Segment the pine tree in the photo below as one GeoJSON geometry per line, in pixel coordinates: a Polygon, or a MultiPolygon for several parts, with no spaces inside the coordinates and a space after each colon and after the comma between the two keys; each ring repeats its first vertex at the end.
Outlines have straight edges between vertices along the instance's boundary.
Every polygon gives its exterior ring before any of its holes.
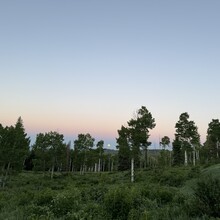
{"type": "Polygon", "coordinates": [[[24,128],[22,119],[19,117],[15,125],[14,132],[15,137],[14,138],[14,162],[13,160],[14,169],[19,170],[23,168],[24,168],[24,164],[25,160],[28,155],[29,151],[30,139],[25,132],[25,128],[24,128]]]}
{"type": "Polygon", "coordinates": [[[179,121],[176,123],[175,128],[176,128],[175,139],[173,143],[173,150],[174,164],[178,164],[183,163],[183,159],[185,154],[185,161],[189,161],[187,159],[189,153],[192,153],[193,157],[191,160],[195,165],[195,151],[199,149],[201,144],[200,143],[200,135],[199,135],[197,126],[196,126],[194,121],[190,121],[189,118],[189,114],[187,112],[180,114],[179,121]],[[178,163],[177,159],[181,160],[178,163]]]}
{"type": "Polygon", "coordinates": [[[147,149],[150,144],[152,143],[148,142],[149,135],[149,129],[153,129],[156,125],[155,120],[145,106],[142,106],[137,112],[135,116],[135,117],[128,121],[128,127],[126,127],[122,126],[121,130],[118,131],[119,137],[117,140],[119,152],[119,169],[126,169],[131,166],[129,165],[128,167],[128,160],[130,164],[131,162],[132,157],[134,160],[134,164],[135,168],[140,167],[141,149],[142,150],[144,151],[145,159],[145,166],[147,163],[147,149]]]}
{"type": "Polygon", "coordinates": [[[129,131],[126,127],[122,126],[121,125],[121,129],[117,131],[119,136],[116,140],[117,141],[117,145],[116,147],[119,151],[118,152],[118,170],[121,171],[130,169],[130,159],[131,161],[130,154],[130,147],[128,141],[129,135],[129,131]]]}

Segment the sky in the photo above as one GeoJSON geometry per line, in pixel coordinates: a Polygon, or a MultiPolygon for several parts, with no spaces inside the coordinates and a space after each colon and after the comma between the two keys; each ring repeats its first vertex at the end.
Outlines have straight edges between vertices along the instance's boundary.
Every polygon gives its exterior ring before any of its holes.
{"type": "Polygon", "coordinates": [[[14,125],[20,115],[23,120],[25,129],[34,144],[36,134],[52,131],[56,131],[65,135],[65,141],[73,141],[81,133],[90,133],[97,141],[104,140],[105,147],[115,148],[117,135],[117,131],[130,120],[141,106],[145,106],[151,113],[156,123],[156,127],[150,131],[150,139],[153,148],[158,146],[159,139],[166,135],[173,141],[175,130],[175,125],[181,113],[187,112],[198,128],[202,144],[205,140],[208,126],[212,119],[220,119],[219,85],[220,79],[220,0],[214,0],[110,0],[61,0],[1,0],[0,5],[0,123],[4,126],[14,125]]]}

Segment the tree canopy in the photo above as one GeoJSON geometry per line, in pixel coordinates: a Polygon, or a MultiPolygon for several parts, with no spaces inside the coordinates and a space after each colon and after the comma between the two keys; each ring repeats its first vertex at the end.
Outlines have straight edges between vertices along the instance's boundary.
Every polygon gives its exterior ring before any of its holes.
{"type": "MultiPolygon", "coordinates": [[[[140,165],[141,151],[142,150],[146,153],[148,146],[152,143],[148,142],[149,134],[149,130],[154,128],[156,126],[155,121],[155,120],[152,116],[152,115],[145,106],[142,106],[137,112],[135,116],[127,122],[128,126],[126,127],[122,126],[120,131],[119,129],[118,132],[119,137],[115,140],[117,140],[117,147],[119,150],[119,169],[126,169],[129,167],[128,165],[131,158],[133,158],[134,159],[135,167],[139,167],[140,165]]],[[[145,159],[147,158],[145,153],[145,159]]]]}
{"type": "Polygon", "coordinates": [[[189,119],[189,115],[186,111],[180,115],[179,120],[176,124],[175,127],[176,129],[175,138],[173,142],[173,150],[174,164],[182,164],[184,160],[184,153],[192,152],[196,148],[200,147],[200,135],[199,135],[197,126],[196,126],[194,121],[190,121],[189,119]]]}

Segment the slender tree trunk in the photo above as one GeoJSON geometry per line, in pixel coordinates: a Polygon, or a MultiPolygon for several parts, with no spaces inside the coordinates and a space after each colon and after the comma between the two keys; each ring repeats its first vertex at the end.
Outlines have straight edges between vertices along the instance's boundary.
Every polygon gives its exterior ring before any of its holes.
{"type": "Polygon", "coordinates": [[[53,162],[51,170],[51,179],[53,179],[54,173],[55,162],[55,158],[53,158],[53,162]]]}
{"type": "Polygon", "coordinates": [[[146,170],[147,164],[147,150],[144,150],[144,167],[146,170]]]}
{"type": "Polygon", "coordinates": [[[83,175],[83,173],[84,165],[81,165],[80,168],[80,174],[83,175]]]}
{"type": "Polygon", "coordinates": [[[98,168],[98,172],[102,171],[101,170],[101,159],[99,158],[98,168]]]}
{"type": "Polygon", "coordinates": [[[74,172],[74,164],[72,159],[71,166],[71,172],[74,172]]]}
{"type": "Polygon", "coordinates": [[[134,182],[134,160],[132,157],[131,162],[131,182],[134,182]]]}
{"type": "Polygon", "coordinates": [[[68,173],[71,171],[72,161],[70,158],[68,168],[68,173]]]}
{"type": "Polygon", "coordinates": [[[108,163],[108,170],[110,173],[110,168],[111,160],[110,155],[109,157],[108,160],[109,158],[108,163]]]}
{"type": "Polygon", "coordinates": [[[112,160],[111,167],[111,171],[115,170],[114,169],[114,160],[112,160]]]}
{"type": "Polygon", "coordinates": [[[53,179],[54,173],[54,164],[52,165],[51,174],[51,179],[53,179]]]}
{"type": "Polygon", "coordinates": [[[189,165],[188,164],[187,151],[185,149],[185,166],[189,165]]]}
{"type": "Polygon", "coordinates": [[[97,163],[95,163],[94,168],[94,172],[97,172],[97,163]]]}
{"type": "Polygon", "coordinates": [[[43,165],[43,176],[45,176],[46,163],[45,159],[44,158],[43,165]]]}
{"type": "Polygon", "coordinates": [[[105,161],[104,159],[102,166],[103,167],[102,170],[104,173],[105,169],[105,161]]]}
{"type": "Polygon", "coordinates": [[[200,159],[199,156],[199,150],[197,150],[196,153],[196,159],[199,160],[200,159]]]}
{"type": "Polygon", "coordinates": [[[9,171],[11,163],[9,162],[7,166],[5,178],[7,179],[7,178],[9,171]]]}
{"type": "Polygon", "coordinates": [[[172,152],[170,150],[170,168],[172,165],[172,152]]]}
{"type": "Polygon", "coordinates": [[[196,164],[196,156],[195,147],[193,145],[193,166],[197,165],[196,164]]]}

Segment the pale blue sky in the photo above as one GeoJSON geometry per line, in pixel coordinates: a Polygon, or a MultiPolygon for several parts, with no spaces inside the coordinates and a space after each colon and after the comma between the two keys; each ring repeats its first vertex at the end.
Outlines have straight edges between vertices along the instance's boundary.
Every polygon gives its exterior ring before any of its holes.
{"type": "Polygon", "coordinates": [[[175,130],[175,125],[181,113],[187,112],[198,127],[202,142],[204,142],[208,124],[212,119],[220,117],[219,89],[220,75],[220,1],[216,0],[145,0],[141,1],[119,0],[99,0],[75,1],[41,0],[35,1],[26,0],[12,1],[0,1],[0,98],[1,102],[0,115],[0,123],[7,125],[14,124],[19,116],[23,118],[25,127],[28,134],[35,138],[36,133],[54,130],[64,134],[67,140],[72,140],[80,133],[89,132],[96,140],[103,139],[106,145],[114,146],[118,129],[133,117],[133,113],[144,104],[156,120],[156,126],[151,132],[150,140],[156,145],[160,136],[168,135],[172,141],[175,130]]]}

